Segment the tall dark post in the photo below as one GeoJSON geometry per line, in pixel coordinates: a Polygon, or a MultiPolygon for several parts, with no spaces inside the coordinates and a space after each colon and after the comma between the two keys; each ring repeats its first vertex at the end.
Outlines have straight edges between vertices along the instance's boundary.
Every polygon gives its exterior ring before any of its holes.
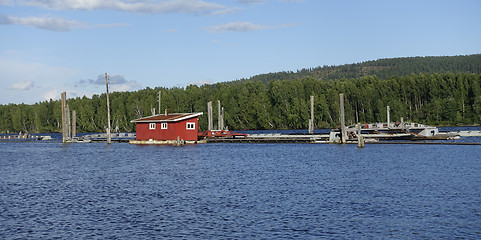
{"type": "Polygon", "coordinates": [[[70,110],[69,105],[66,105],[66,110],[65,108],[66,116],[66,120],[67,136],[67,141],[70,140],[71,140],[71,125],[70,110]]]}
{"type": "Polygon", "coordinates": [[[314,96],[310,96],[310,103],[311,117],[309,121],[309,134],[313,134],[314,132],[314,96]]]}
{"type": "Polygon", "coordinates": [[[347,137],[345,124],[345,120],[344,103],[344,94],[342,93],[339,94],[340,100],[340,112],[341,130],[341,141],[342,143],[346,143],[347,137]]]}
{"type": "Polygon", "coordinates": [[[158,95],[159,93],[158,102],[158,114],[161,114],[161,91],[159,91],[158,95]]]}
{"type": "Polygon", "coordinates": [[[221,125],[222,118],[221,113],[221,105],[220,100],[217,101],[218,105],[218,125],[217,123],[218,130],[222,130],[221,125]]]}
{"type": "Polygon", "coordinates": [[[221,103],[219,99],[218,101],[218,130],[224,130],[224,109],[225,108],[221,107],[221,103]]]}
{"type": "Polygon", "coordinates": [[[72,138],[75,138],[76,136],[76,112],[74,109],[72,112],[72,138]]]}
{"type": "Polygon", "coordinates": [[[66,110],[65,112],[66,106],[66,92],[62,92],[64,93],[61,93],[61,102],[62,120],[62,141],[64,144],[67,140],[68,136],[67,137],[68,133],[66,123],[66,110]]]}
{"type": "Polygon", "coordinates": [[[226,130],[225,126],[223,125],[225,125],[224,118],[225,114],[224,116],[224,107],[222,107],[221,114],[222,117],[221,122],[221,130],[226,130]]]}
{"type": "Polygon", "coordinates": [[[107,118],[108,122],[107,133],[107,143],[110,144],[111,142],[111,131],[110,114],[109,97],[108,84],[108,80],[107,73],[105,73],[106,92],[107,106],[107,118]]]}
{"type": "Polygon", "coordinates": [[[213,130],[213,120],[212,105],[212,101],[210,101],[207,103],[208,113],[208,130],[213,130]]]}
{"type": "Polygon", "coordinates": [[[391,107],[387,106],[387,127],[389,130],[390,126],[390,108],[391,107]]]}

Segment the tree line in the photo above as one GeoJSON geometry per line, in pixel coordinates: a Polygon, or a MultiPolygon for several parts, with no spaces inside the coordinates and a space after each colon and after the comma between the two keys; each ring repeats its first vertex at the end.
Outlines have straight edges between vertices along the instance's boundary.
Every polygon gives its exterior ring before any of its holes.
{"type": "MultiPolygon", "coordinates": [[[[109,95],[111,110],[112,127],[114,131],[127,132],[135,131],[135,124],[130,120],[152,115],[154,109],[158,108],[158,92],[162,90],[161,109],[168,109],[169,113],[204,112],[199,123],[201,129],[207,129],[207,102],[220,100],[225,110],[225,125],[234,130],[261,129],[307,129],[310,116],[310,95],[314,96],[315,128],[331,128],[339,126],[339,93],[345,93],[345,111],[347,125],[359,122],[386,122],[386,106],[390,106],[391,119],[395,121],[403,117],[405,121],[410,121],[434,125],[479,125],[481,121],[481,74],[447,73],[443,74],[413,74],[406,76],[395,76],[385,79],[374,76],[365,76],[358,78],[344,78],[332,80],[323,80],[310,77],[286,80],[272,80],[265,84],[260,81],[241,81],[200,86],[192,85],[182,88],[149,88],[132,92],[114,92],[109,95]]],[[[59,132],[61,128],[61,112],[60,101],[49,100],[31,105],[21,104],[0,105],[0,132],[59,132]]],[[[107,125],[106,94],[100,94],[91,98],[81,97],[66,99],[71,110],[77,110],[77,132],[104,132],[107,125]]],[[[218,112],[214,106],[214,119],[218,112]]]]}
{"type": "Polygon", "coordinates": [[[347,78],[347,79],[356,78],[360,78],[366,76],[375,75],[381,79],[386,79],[395,76],[403,76],[422,73],[426,74],[445,73],[481,73],[481,54],[475,54],[471,55],[447,56],[411,57],[382,59],[352,64],[348,64],[337,66],[323,66],[312,68],[306,68],[295,71],[287,71],[263,74],[257,75],[247,79],[241,79],[236,81],[259,81],[267,84],[273,80],[303,79],[308,77],[325,80],[347,78]]]}

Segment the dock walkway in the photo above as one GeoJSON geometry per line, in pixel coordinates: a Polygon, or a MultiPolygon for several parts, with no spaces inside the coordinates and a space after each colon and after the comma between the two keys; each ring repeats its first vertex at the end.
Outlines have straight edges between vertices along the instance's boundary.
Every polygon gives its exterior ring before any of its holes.
{"type": "MultiPolygon", "coordinates": [[[[107,140],[107,133],[98,133],[96,134],[91,134],[72,139],[72,142],[106,142],[107,140]]],[[[136,133],[111,133],[111,141],[114,142],[128,142],[136,138],[136,133]]]]}
{"type": "Polygon", "coordinates": [[[237,143],[312,143],[322,141],[329,141],[329,134],[281,134],[275,133],[277,134],[250,134],[244,138],[208,138],[207,141],[209,143],[214,142],[237,143]]]}

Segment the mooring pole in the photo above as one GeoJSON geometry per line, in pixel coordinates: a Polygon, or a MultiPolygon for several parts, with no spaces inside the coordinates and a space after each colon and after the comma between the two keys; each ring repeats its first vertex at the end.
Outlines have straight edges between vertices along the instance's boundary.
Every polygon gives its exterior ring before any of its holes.
{"type": "Polygon", "coordinates": [[[105,75],[106,91],[107,109],[107,118],[108,122],[107,133],[107,143],[110,144],[111,144],[111,131],[110,114],[109,98],[108,83],[108,77],[106,72],[105,75]]]}
{"type": "Polygon", "coordinates": [[[72,138],[75,138],[76,136],[76,112],[74,109],[72,112],[72,138]]]}
{"type": "Polygon", "coordinates": [[[314,96],[311,95],[310,98],[310,103],[311,117],[309,121],[309,134],[313,134],[314,130],[314,96]]]}
{"type": "Polygon", "coordinates": [[[161,91],[159,91],[158,96],[159,94],[158,101],[158,114],[161,114],[161,91]]]}
{"type": "Polygon", "coordinates": [[[222,117],[221,108],[221,104],[220,100],[216,101],[218,102],[218,130],[222,130],[222,117]]]}
{"type": "Polygon", "coordinates": [[[339,94],[340,102],[340,112],[341,130],[341,143],[346,143],[347,134],[346,133],[345,120],[344,103],[344,94],[342,93],[339,94]]]}
{"type": "Polygon", "coordinates": [[[71,125],[70,110],[69,105],[66,105],[66,119],[67,135],[67,140],[71,140],[71,125]]]}
{"type": "Polygon", "coordinates": [[[221,118],[222,116],[221,121],[221,130],[226,130],[224,124],[225,126],[224,117],[225,117],[224,112],[224,107],[222,107],[221,110],[221,118]]]}
{"type": "Polygon", "coordinates": [[[62,92],[61,95],[61,100],[62,124],[62,142],[65,143],[67,139],[66,119],[66,111],[65,113],[66,105],[66,92],[62,92]]]}
{"type": "Polygon", "coordinates": [[[213,121],[212,117],[213,119],[212,112],[212,101],[210,101],[207,103],[208,117],[208,131],[213,130],[213,121]]]}
{"type": "Polygon", "coordinates": [[[387,127],[389,130],[390,126],[390,108],[391,107],[387,106],[387,127]]]}
{"type": "Polygon", "coordinates": [[[357,124],[358,132],[358,148],[363,148],[364,146],[364,140],[361,134],[361,124],[359,123],[357,124]]]}

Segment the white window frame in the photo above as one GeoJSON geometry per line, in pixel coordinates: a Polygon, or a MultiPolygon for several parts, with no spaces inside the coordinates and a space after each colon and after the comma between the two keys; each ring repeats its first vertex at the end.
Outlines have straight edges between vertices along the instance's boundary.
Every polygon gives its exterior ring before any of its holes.
{"type": "Polygon", "coordinates": [[[186,129],[189,130],[195,130],[196,129],[195,126],[195,122],[187,122],[186,125],[186,129]],[[190,124],[191,127],[189,127],[190,124]]]}
{"type": "Polygon", "coordinates": [[[151,130],[155,130],[156,128],[156,123],[149,123],[149,129],[151,130]]]}
{"type": "Polygon", "coordinates": [[[161,129],[168,129],[168,124],[166,123],[161,123],[161,129]]]}

